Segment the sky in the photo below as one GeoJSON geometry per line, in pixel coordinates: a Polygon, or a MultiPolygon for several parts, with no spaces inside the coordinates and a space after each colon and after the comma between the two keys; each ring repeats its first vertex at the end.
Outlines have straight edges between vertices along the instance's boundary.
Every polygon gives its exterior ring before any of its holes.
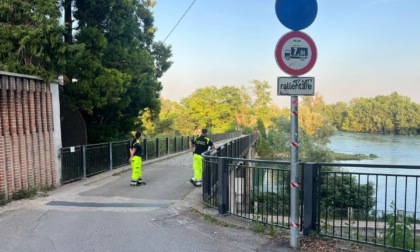
{"type": "MultiPolygon", "coordinates": [[[[155,40],[164,42],[172,47],[172,58],[173,64],[160,80],[163,86],[161,93],[163,98],[178,102],[199,88],[207,86],[221,86],[250,87],[253,80],[266,81],[271,85],[272,102],[281,107],[289,107],[291,96],[277,96],[277,77],[289,77],[290,75],[282,71],[276,63],[274,52],[278,40],[291,30],[281,24],[275,13],[275,0],[158,0],[153,10],[156,28],[155,40]]],[[[315,77],[315,89],[323,98],[326,104],[332,104],[338,102],[348,102],[353,98],[371,98],[381,95],[389,95],[394,91],[401,95],[410,97],[413,102],[420,103],[420,0],[318,0],[317,16],[312,24],[301,31],[310,36],[315,43],[318,55],[314,68],[300,77],[315,77]]]]}

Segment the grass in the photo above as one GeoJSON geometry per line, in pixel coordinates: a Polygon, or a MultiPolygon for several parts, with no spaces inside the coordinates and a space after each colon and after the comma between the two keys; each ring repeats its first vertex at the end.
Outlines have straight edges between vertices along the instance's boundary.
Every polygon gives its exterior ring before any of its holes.
{"type": "Polygon", "coordinates": [[[13,191],[12,198],[14,200],[18,200],[30,198],[34,198],[37,194],[38,190],[38,188],[34,186],[31,186],[27,189],[22,189],[18,191],[14,192],[13,191]]]}
{"type": "MultiPolygon", "coordinates": [[[[37,196],[43,197],[47,197],[48,195],[48,191],[54,190],[56,188],[53,186],[41,186],[41,187],[30,185],[29,188],[25,189],[21,189],[15,192],[13,192],[11,199],[12,200],[32,199],[36,197],[37,196]]],[[[3,193],[4,194],[0,194],[0,206],[4,206],[5,205],[9,202],[7,199],[6,195],[3,193]]]]}
{"type": "Polygon", "coordinates": [[[265,229],[264,224],[261,223],[257,221],[255,221],[254,223],[253,221],[252,231],[253,231],[257,233],[265,233],[265,229]]]}
{"type": "MultiPolygon", "coordinates": [[[[272,225],[266,225],[257,221],[253,221],[252,225],[250,229],[252,231],[256,233],[264,234],[268,233],[271,237],[277,234],[276,228],[272,225]],[[268,231],[267,229],[268,226],[268,231]]],[[[204,220],[216,225],[238,229],[246,229],[243,227],[239,226],[227,223],[228,222],[221,221],[214,217],[207,214],[204,214],[195,209],[191,209],[192,212],[196,214],[201,216],[204,220]]]]}
{"type": "Polygon", "coordinates": [[[5,194],[3,193],[4,194],[0,194],[0,206],[3,206],[7,204],[7,202],[5,194]]]}
{"type": "Polygon", "coordinates": [[[349,154],[341,153],[331,152],[331,156],[332,155],[334,160],[338,161],[355,160],[361,161],[359,160],[374,159],[379,157],[373,154],[366,155],[364,154],[349,154]]]}

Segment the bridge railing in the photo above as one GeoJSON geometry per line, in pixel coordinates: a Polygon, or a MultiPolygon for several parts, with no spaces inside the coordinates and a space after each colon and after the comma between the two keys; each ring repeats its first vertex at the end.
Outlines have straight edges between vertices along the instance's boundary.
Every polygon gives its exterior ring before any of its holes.
{"type": "MultiPolygon", "coordinates": [[[[82,179],[107,171],[115,169],[129,164],[128,160],[130,156],[129,150],[131,142],[129,139],[123,141],[67,147],[61,149],[61,183],[63,184],[82,179]]],[[[189,149],[189,142],[193,136],[175,136],[177,137],[166,138],[144,139],[142,147],[143,151],[143,160],[149,160],[185,151],[189,149]]],[[[240,136],[242,132],[230,132],[232,133],[212,134],[208,134],[214,142],[235,138],[240,136]]]]}
{"type": "Polygon", "coordinates": [[[307,233],[311,230],[315,230],[320,235],[364,243],[406,251],[420,251],[420,166],[355,164],[309,163],[304,166],[305,185],[313,184],[312,192],[305,191],[304,196],[308,195],[307,210],[304,221],[308,214],[307,233]]]}
{"type": "MultiPolygon", "coordinates": [[[[420,250],[420,166],[353,164],[331,163],[299,163],[299,192],[300,229],[305,236],[315,232],[319,235],[405,251],[420,250]]],[[[289,229],[290,207],[290,162],[236,158],[225,155],[222,150],[212,155],[206,155],[204,159],[203,194],[204,203],[219,210],[222,215],[227,213],[263,223],[289,229]]]]}
{"type": "Polygon", "coordinates": [[[256,142],[258,138],[258,134],[251,134],[246,136],[238,138],[219,146],[215,150],[211,150],[203,153],[203,181],[202,185],[203,191],[203,202],[210,206],[219,208],[219,211],[225,213],[227,209],[228,192],[229,188],[227,180],[228,176],[227,175],[228,169],[226,161],[228,158],[231,165],[236,163],[236,158],[240,158],[245,156],[256,142]]]}

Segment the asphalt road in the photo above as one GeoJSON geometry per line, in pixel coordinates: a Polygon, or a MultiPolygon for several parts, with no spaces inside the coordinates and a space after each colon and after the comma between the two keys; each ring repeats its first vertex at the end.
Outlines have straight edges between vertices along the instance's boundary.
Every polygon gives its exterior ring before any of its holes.
{"type": "Polygon", "coordinates": [[[280,247],[266,236],[257,234],[247,229],[217,225],[202,218],[206,215],[239,223],[238,225],[251,225],[245,219],[238,220],[231,216],[219,216],[217,210],[205,207],[201,200],[201,188],[194,188],[189,181],[192,175],[192,156],[190,152],[165,159],[143,163],[143,179],[148,185],[130,188],[131,170],[128,166],[94,176],[87,179],[62,186],[52,191],[48,192],[48,196],[11,202],[0,208],[0,251],[26,252],[35,251],[49,252],[56,251],[211,251],[288,251],[289,249],[280,247]]]}

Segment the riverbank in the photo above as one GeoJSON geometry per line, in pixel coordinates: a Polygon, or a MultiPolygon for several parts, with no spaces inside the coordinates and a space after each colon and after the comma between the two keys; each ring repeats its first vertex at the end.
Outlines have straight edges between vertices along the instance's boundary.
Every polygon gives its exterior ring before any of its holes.
{"type": "Polygon", "coordinates": [[[370,155],[362,154],[351,154],[332,152],[331,150],[330,154],[332,155],[334,161],[341,161],[358,160],[356,161],[365,160],[370,160],[378,158],[378,156],[374,154],[368,154],[370,155]]]}

